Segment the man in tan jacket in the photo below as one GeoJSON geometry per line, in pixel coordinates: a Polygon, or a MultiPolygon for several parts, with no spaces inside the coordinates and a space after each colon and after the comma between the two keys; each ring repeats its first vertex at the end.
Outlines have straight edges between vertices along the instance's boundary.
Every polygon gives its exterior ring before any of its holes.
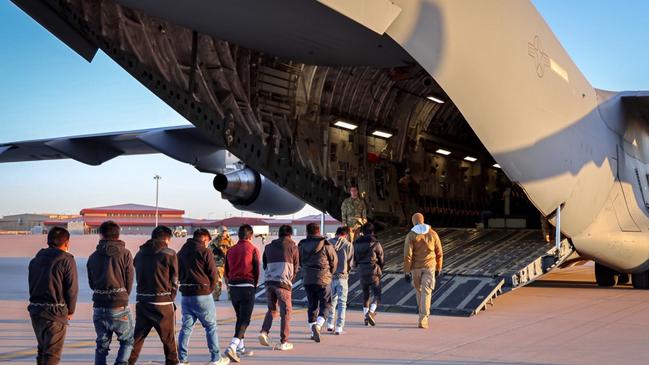
{"type": "Polygon", "coordinates": [[[411,282],[416,291],[419,316],[418,328],[428,328],[428,320],[430,309],[432,293],[435,286],[435,279],[442,269],[443,257],[441,242],[437,233],[428,225],[424,223],[424,216],[420,213],[415,213],[412,217],[413,228],[407,235],[405,239],[404,252],[404,272],[406,281],[411,282]]]}

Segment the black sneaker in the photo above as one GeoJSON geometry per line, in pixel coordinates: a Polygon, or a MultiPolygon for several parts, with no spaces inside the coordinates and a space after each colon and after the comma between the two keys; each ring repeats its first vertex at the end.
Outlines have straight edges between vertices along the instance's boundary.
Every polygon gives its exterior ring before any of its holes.
{"type": "Polygon", "coordinates": [[[368,317],[369,311],[366,315],[365,313],[364,322],[364,324],[365,326],[369,326],[369,322],[368,317]]]}
{"type": "Polygon", "coordinates": [[[321,339],[320,338],[320,328],[316,325],[318,324],[313,324],[311,327],[312,335],[312,339],[317,343],[319,343],[321,339]]]}
{"type": "Polygon", "coordinates": [[[368,312],[368,313],[366,316],[366,321],[369,325],[374,326],[376,325],[375,318],[375,313],[373,312],[368,312]]]}

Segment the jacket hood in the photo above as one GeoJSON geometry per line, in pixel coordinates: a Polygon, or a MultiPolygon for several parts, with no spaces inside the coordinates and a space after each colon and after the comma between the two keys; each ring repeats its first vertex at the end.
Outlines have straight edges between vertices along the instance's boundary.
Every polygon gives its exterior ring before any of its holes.
{"type": "Polygon", "coordinates": [[[194,249],[206,248],[205,244],[204,244],[201,242],[192,238],[189,238],[183,246],[183,248],[186,247],[194,249]]]}
{"type": "Polygon", "coordinates": [[[364,235],[356,239],[354,243],[363,244],[367,244],[372,245],[378,242],[375,235],[364,235]]]}
{"type": "Polygon", "coordinates": [[[341,237],[335,237],[328,240],[334,247],[335,250],[338,251],[347,243],[348,243],[347,239],[345,237],[339,236],[341,237]]]}
{"type": "Polygon", "coordinates": [[[425,234],[429,232],[430,228],[430,226],[426,224],[416,224],[411,230],[411,231],[417,234],[425,234]]]}
{"type": "Polygon", "coordinates": [[[283,236],[285,237],[279,237],[271,242],[270,244],[279,245],[283,244],[284,243],[289,243],[294,245],[296,244],[295,241],[293,241],[291,237],[287,236],[283,236]]]}
{"type": "Polygon", "coordinates": [[[52,247],[51,247],[40,249],[36,256],[47,257],[56,257],[60,256],[71,255],[70,254],[60,249],[52,247]]]}
{"type": "Polygon", "coordinates": [[[105,256],[113,256],[119,254],[120,250],[125,248],[125,243],[120,240],[100,240],[96,248],[97,252],[105,256]]]}
{"type": "Polygon", "coordinates": [[[158,253],[164,249],[168,247],[166,243],[164,241],[155,239],[151,239],[147,241],[147,242],[140,246],[140,251],[143,255],[152,256],[158,253]]]}
{"type": "Polygon", "coordinates": [[[326,241],[325,237],[317,236],[307,236],[307,238],[302,241],[301,244],[305,253],[310,255],[319,251],[324,247],[326,241]]]}

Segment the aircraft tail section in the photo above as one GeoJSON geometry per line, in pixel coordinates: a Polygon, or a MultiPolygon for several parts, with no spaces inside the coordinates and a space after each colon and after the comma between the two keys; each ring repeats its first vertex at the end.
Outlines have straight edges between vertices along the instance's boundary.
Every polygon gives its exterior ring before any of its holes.
{"type": "Polygon", "coordinates": [[[527,1],[507,0],[484,2],[450,0],[428,1],[401,0],[396,2],[404,10],[386,32],[400,44],[430,73],[456,105],[481,141],[512,181],[520,183],[533,203],[543,214],[549,215],[562,204],[562,231],[570,236],[584,230],[601,209],[615,180],[614,165],[616,142],[597,111],[598,99],[595,91],[568,55],[533,5],[527,1]]]}

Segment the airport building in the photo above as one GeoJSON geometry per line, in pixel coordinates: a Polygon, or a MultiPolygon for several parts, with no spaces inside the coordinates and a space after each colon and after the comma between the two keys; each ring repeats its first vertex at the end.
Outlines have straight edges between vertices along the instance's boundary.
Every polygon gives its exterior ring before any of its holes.
{"type": "MultiPolygon", "coordinates": [[[[45,221],[44,225],[46,229],[56,226],[66,227],[72,234],[96,234],[101,223],[107,220],[113,220],[121,226],[123,234],[141,234],[148,235],[155,226],[156,220],[156,208],[152,206],[135,204],[123,204],[118,205],[81,209],[79,217],[67,219],[54,219],[45,221]]],[[[184,217],[185,210],[158,207],[158,223],[180,231],[184,229],[190,235],[194,229],[201,227],[212,228],[217,226],[218,221],[188,218],[184,217]]]]}
{"type": "Polygon", "coordinates": [[[71,219],[77,217],[77,215],[50,214],[44,213],[40,214],[30,213],[22,214],[8,215],[0,218],[0,233],[9,234],[37,234],[42,232],[44,228],[44,222],[52,220],[58,220],[71,219]]]}

